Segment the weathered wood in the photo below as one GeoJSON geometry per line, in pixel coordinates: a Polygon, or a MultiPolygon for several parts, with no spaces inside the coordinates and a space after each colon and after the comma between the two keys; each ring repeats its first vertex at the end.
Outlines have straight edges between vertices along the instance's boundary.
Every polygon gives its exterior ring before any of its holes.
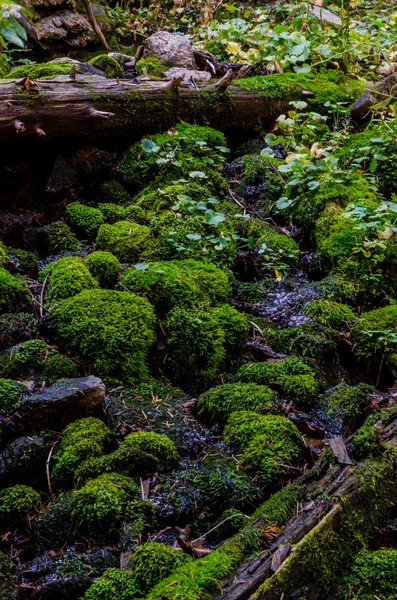
{"type": "MultiPolygon", "coordinates": [[[[77,75],[75,80],[65,75],[52,80],[30,81],[29,85],[14,80],[0,82],[0,144],[22,143],[72,137],[139,136],[172,126],[182,120],[202,124],[208,124],[225,131],[229,129],[252,130],[273,125],[276,118],[289,107],[290,98],[270,100],[255,92],[247,92],[234,85],[219,89],[215,84],[191,87],[186,84],[174,85],[169,82],[146,81],[139,84],[129,80],[113,80],[77,75]]],[[[296,89],[295,97],[301,95],[303,90],[296,89]]]]}

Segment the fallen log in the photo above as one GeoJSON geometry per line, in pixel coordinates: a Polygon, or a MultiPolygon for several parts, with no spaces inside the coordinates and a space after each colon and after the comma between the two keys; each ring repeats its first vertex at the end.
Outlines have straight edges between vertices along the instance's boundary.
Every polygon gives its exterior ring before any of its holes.
{"type": "Polygon", "coordinates": [[[346,78],[339,82],[327,81],[312,77],[278,75],[233,81],[223,78],[223,84],[186,84],[179,80],[161,81],[114,80],[72,73],[71,76],[60,76],[52,80],[0,80],[0,144],[22,143],[72,137],[136,137],[173,126],[181,120],[210,125],[220,130],[255,130],[272,127],[277,117],[291,108],[289,103],[293,100],[306,100],[311,108],[321,110],[327,95],[324,86],[340,100],[353,101],[363,92],[362,84],[346,78]]]}

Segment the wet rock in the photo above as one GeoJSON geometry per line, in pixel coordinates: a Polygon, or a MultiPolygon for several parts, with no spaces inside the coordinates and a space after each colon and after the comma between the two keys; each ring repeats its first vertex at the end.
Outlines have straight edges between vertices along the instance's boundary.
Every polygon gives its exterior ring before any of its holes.
{"type": "Polygon", "coordinates": [[[208,81],[212,78],[210,72],[193,70],[179,67],[173,67],[164,73],[169,79],[173,79],[183,77],[184,81],[194,80],[201,81],[208,81]]]}
{"type": "Polygon", "coordinates": [[[0,454],[0,485],[3,487],[18,484],[34,484],[44,477],[45,471],[45,463],[52,441],[50,436],[37,435],[33,435],[28,437],[22,437],[17,439],[6,447],[0,454]]]}
{"type": "Polygon", "coordinates": [[[55,48],[79,48],[84,47],[95,42],[96,36],[86,16],[67,10],[59,10],[54,14],[43,18],[34,25],[38,43],[43,49],[52,50],[55,48]]]}
{"type": "Polygon", "coordinates": [[[124,65],[128,64],[130,68],[134,66],[136,61],[135,62],[135,57],[126,54],[114,52],[111,52],[107,55],[116,60],[121,64],[124,65]]]}
{"type": "Polygon", "coordinates": [[[105,395],[105,386],[99,378],[92,376],[87,377],[61,380],[39,393],[26,395],[18,408],[18,413],[6,416],[2,433],[3,440],[7,441],[19,436],[46,428],[60,431],[69,423],[79,418],[100,414],[105,395]]]}
{"type": "Polygon", "coordinates": [[[0,596],[1,600],[13,600],[16,598],[17,586],[17,578],[15,566],[6,554],[0,552],[0,596]]]}
{"type": "Polygon", "coordinates": [[[195,69],[196,66],[192,47],[188,37],[164,31],[159,31],[147,39],[144,44],[143,59],[152,56],[156,56],[161,60],[165,61],[171,67],[182,67],[186,69],[195,69]]]}
{"type": "Polygon", "coordinates": [[[26,313],[7,313],[0,316],[0,351],[9,347],[13,346],[30,339],[35,334],[37,329],[36,324],[36,320],[33,315],[26,313]]]}

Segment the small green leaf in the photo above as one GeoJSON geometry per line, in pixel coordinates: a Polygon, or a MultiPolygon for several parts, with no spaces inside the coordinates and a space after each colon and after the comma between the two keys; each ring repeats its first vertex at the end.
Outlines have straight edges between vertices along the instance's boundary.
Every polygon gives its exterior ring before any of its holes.
{"type": "Polygon", "coordinates": [[[141,271],[147,270],[151,267],[150,266],[149,264],[139,263],[137,264],[134,265],[134,266],[136,270],[141,271]]]}
{"type": "Polygon", "coordinates": [[[147,138],[143,138],[141,142],[141,146],[144,151],[148,153],[157,153],[160,149],[160,147],[156,145],[153,141],[147,138]]]}

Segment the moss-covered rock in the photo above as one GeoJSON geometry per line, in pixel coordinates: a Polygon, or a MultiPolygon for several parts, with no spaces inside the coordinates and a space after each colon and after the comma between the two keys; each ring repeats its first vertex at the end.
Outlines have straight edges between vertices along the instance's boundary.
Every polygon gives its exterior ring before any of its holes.
{"type": "Polygon", "coordinates": [[[96,240],[97,246],[99,249],[108,251],[115,255],[120,261],[127,262],[136,263],[142,260],[150,260],[153,249],[153,241],[150,230],[147,226],[140,225],[126,221],[119,221],[112,225],[106,224],[100,226],[96,240]]]}
{"type": "Polygon", "coordinates": [[[372,361],[376,361],[380,360],[382,356],[391,356],[395,351],[395,342],[397,339],[397,305],[391,305],[386,307],[373,310],[362,314],[353,326],[351,331],[355,344],[355,351],[358,357],[372,361]]]}
{"type": "Polygon", "coordinates": [[[8,73],[6,74],[5,78],[10,79],[19,79],[25,77],[29,77],[32,79],[52,79],[59,75],[68,75],[71,70],[71,63],[31,63],[26,65],[22,65],[13,69],[8,73]]]}
{"type": "Polygon", "coordinates": [[[17,485],[3,489],[0,493],[0,528],[4,531],[6,528],[22,524],[24,520],[36,510],[41,505],[40,495],[31,487],[23,485],[17,485]]]}
{"type": "MultiPolygon", "coordinates": [[[[10,248],[10,246],[7,250],[9,270],[15,271],[20,274],[28,276],[32,278],[36,278],[38,271],[38,258],[33,252],[17,248],[10,248]]],[[[0,250],[0,263],[1,261],[1,248],[0,250]]]]}
{"type": "Polygon", "coordinates": [[[274,264],[273,270],[283,270],[279,265],[284,264],[290,267],[296,266],[300,256],[299,248],[293,238],[268,226],[261,228],[260,236],[257,240],[255,245],[259,252],[263,257],[264,266],[267,266],[269,263],[274,264]]]}
{"type": "Polygon", "coordinates": [[[0,379],[0,415],[6,415],[17,408],[22,394],[24,390],[24,386],[15,381],[8,379],[0,379]]]}
{"type": "MultiPolygon", "coordinates": [[[[122,206],[116,204],[110,203],[102,203],[98,205],[98,208],[101,212],[106,220],[107,223],[112,224],[118,221],[122,220],[126,220],[125,213],[127,209],[122,206]]],[[[132,218],[131,221],[135,221],[132,218]]]]}
{"type": "Polygon", "coordinates": [[[3,52],[0,56],[0,78],[5,78],[9,72],[10,70],[9,62],[8,61],[6,56],[3,52]]]}
{"type": "Polygon", "coordinates": [[[272,349],[280,353],[287,354],[293,354],[299,356],[322,359],[336,356],[336,344],[333,338],[334,331],[317,324],[303,323],[302,325],[281,329],[270,329],[266,330],[266,338],[268,343],[272,349]]]}
{"type": "Polygon", "coordinates": [[[160,434],[148,431],[146,432],[136,432],[128,434],[124,439],[121,446],[123,448],[135,448],[152,455],[158,462],[164,465],[177,462],[179,458],[179,454],[174,444],[166,434],[160,434]]]}
{"type": "Polygon", "coordinates": [[[2,595],[2,600],[14,600],[16,596],[17,588],[18,590],[17,581],[17,570],[14,564],[8,556],[2,552],[0,552],[0,588],[2,595]]]}
{"type": "Polygon", "coordinates": [[[14,276],[5,269],[0,267],[0,312],[11,312],[20,310],[29,306],[30,302],[28,291],[28,287],[25,279],[14,276]]]}
{"type": "Polygon", "coordinates": [[[305,314],[311,318],[316,322],[327,327],[336,328],[346,327],[347,324],[351,323],[355,320],[355,316],[351,308],[345,304],[341,304],[330,300],[318,299],[308,303],[305,308],[305,314]]]}
{"type": "Polygon", "coordinates": [[[111,436],[111,432],[103,422],[96,418],[92,417],[88,417],[79,420],[69,425],[62,433],[61,439],[54,453],[54,467],[52,473],[53,479],[57,486],[64,488],[73,482],[74,473],[76,469],[81,463],[90,458],[96,458],[101,456],[110,440],[111,436]]]}
{"type": "Polygon", "coordinates": [[[64,251],[73,251],[79,249],[78,240],[67,224],[61,221],[56,221],[47,226],[48,246],[48,251],[51,253],[56,253],[64,251]]]}
{"type": "Polygon", "coordinates": [[[83,596],[83,600],[120,600],[121,598],[124,600],[130,600],[139,597],[140,593],[140,590],[136,583],[134,576],[132,573],[123,569],[115,568],[110,568],[104,572],[102,576],[97,581],[93,583],[83,596]]]}
{"type": "Polygon", "coordinates": [[[0,267],[3,267],[4,265],[7,261],[8,256],[7,255],[7,250],[5,245],[1,242],[0,243],[0,267]]]}
{"type": "Polygon", "coordinates": [[[71,228],[75,231],[77,235],[87,235],[90,239],[94,239],[97,232],[100,227],[104,222],[104,217],[102,213],[99,209],[75,202],[73,202],[67,206],[66,212],[66,216],[70,224],[71,228]]]}
{"type": "Polygon", "coordinates": [[[95,289],[100,286],[84,262],[80,257],[68,257],[61,258],[45,267],[40,273],[39,277],[40,281],[44,281],[48,274],[48,299],[51,301],[59,301],[73,296],[85,290],[95,289]]]}
{"type": "Polygon", "coordinates": [[[355,559],[350,572],[345,579],[345,588],[353,599],[366,600],[371,600],[374,598],[379,598],[379,600],[391,600],[395,595],[397,584],[397,550],[393,548],[381,548],[374,551],[364,549],[359,553],[355,559]]]}
{"type": "Polygon", "coordinates": [[[105,72],[107,78],[111,78],[111,79],[123,77],[123,69],[120,63],[114,58],[105,54],[102,54],[95,57],[89,61],[90,64],[100,70],[105,72]]]}
{"type": "Polygon", "coordinates": [[[85,264],[93,276],[98,282],[101,288],[113,288],[115,284],[121,268],[119,261],[112,253],[105,251],[97,251],[88,255],[85,260],[85,264]]]}
{"type": "Polygon", "coordinates": [[[246,340],[249,329],[248,323],[243,316],[231,307],[226,305],[207,310],[200,310],[180,308],[176,308],[170,311],[167,320],[167,341],[168,363],[171,371],[178,381],[190,381],[194,379],[211,382],[219,375],[232,348],[234,352],[243,346],[246,340]]]}
{"type": "Polygon", "coordinates": [[[185,261],[168,261],[153,263],[149,263],[145,269],[129,268],[121,282],[123,287],[135,293],[144,293],[155,307],[157,311],[164,314],[177,305],[191,307],[201,304],[216,304],[228,301],[231,291],[227,275],[220,269],[211,264],[206,264],[190,260],[185,261]]]}
{"type": "Polygon", "coordinates": [[[78,372],[76,366],[71,359],[61,355],[58,351],[41,340],[29,340],[9,349],[0,356],[0,377],[24,380],[32,380],[40,382],[44,381],[49,385],[62,378],[73,378],[78,376],[78,372]]]}
{"type": "Polygon", "coordinates": [[[314,411],[314,416],[319,416],[325,427],[328,435],[337,435],[348,434],[354,426],[363,421],[365,415],[364,410],[369,405],[369,399],[368,394],[370,390],[368,386],[361,384],[358,386],[351,386],[341,383],[325,392],[320,398],[319,402],[314,411]]]}
{"type": "Polygon", "coordinates": [[[260,475],[263,481],[267,483],[274,483],[288,473],[289,466],[296,465],[302,458],[302,442],[298,431],[295,425],[285,417],[272,415],[261,415],[248,411],[239,411],[231,414],[224,432],[225,440],[234,447],[242,450],[241,464],[250,471],[260,475]]]}
{"type": "Polygon", "coordinates": [[[211,176],[222,163],[223,159],[217,147],[226,147],[226,141],[223,134],[210,128],[182,123],[177,125],[175,129],[166,133],[153,135],[150,141],[146,139],[133,145],[122,158],[118,165],[118,169],[128,184],[141,188],[153,182],[171,183],[182,178],[189,178],[191,173],[202,173],[204,181],[208,184],[208,159],[212,159],[211,170],[211,176]],[[173,160],[158,161],[160,153],[174,153],[173,160]]]}
{"type": "Polygon", "coordinates": [[[132,556],[131,569],[137,583],[142,591],[146,592],[153,588],[157,583],[166,577],[174,570],[181,565],[192,562],[191,557],[183,553],[163,544],[156,542],[148,542],[139,546],[132,556]]]}
{"type": "Polygon", "coordinates": [[[89,535],[96,532],[107,532],[113,528],[117,528],[120,524],[122,516],[123,506],[126,501],[138,499],[140,492],[139,486],[131,479],[122,475],[112,474],[104,474],[95,479],[89,481],[80,489],[73,492],[71,498],[72,506],[71,517],[73,527],[77,530],[89,535]]]}
{"type": "Polygon", "coordinates": [[[99,197],[100,201],[106,203],[115,204],[121,206],[128,204],[131,200],[130,196],[122,184],[116,180],[110,180],[101,184],[99,188],[99,197]]]}
{"type": "Polygon", "coordinates": [[[260,413],[267,412],[271,409],[273,395],[271,390],[266,386],[253,383],[235,383],[220,385],[202,394],[198,399],[198,404],[199,414],[203,415],[213,423],[222,422],[226,421],[230,414],[237,411],[247,410],[260,413]]]}
{"type": "Polygon", "coordinates": [[[166,62],[159,59],[155,56],[150,56],[137,61],[135,69],[138,75],[143,75],[143,70],[145,69],[148,75],[155,78],[160,78],[163,73],[167,71],[169,67],[166,62]]]}
{"type": "Polygon", "coordinates": [[[152,307],[147,300],[130,293],[106,290],[88,290],[67,299],[52,309],[51,318],[55,333],[64,346],[92,363],[94,372],[105,377],[120,376],[127,380],[143,378],[147,374],[146,357],[150,346],[154,339],[154,331],[155,315],[152,307]]]}

